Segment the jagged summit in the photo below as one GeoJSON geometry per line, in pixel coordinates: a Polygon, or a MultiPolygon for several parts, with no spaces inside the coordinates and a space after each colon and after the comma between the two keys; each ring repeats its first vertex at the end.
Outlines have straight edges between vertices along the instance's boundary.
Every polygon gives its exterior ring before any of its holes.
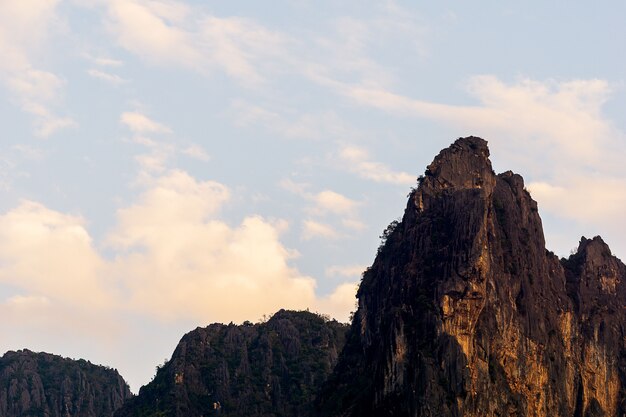
{"type": "Polygon", "coordinates": [[[522,177],[509,171],[496,175],[492,170],[487,142],[477,137],[461,138],[438,154],[428,167],[417,189],[411,193],[402,221],[390,231],[372,266],[366,271],[358,291],[358,306],[345,347],[333,374],[317,399],[320,417],[405,416],[626,416],[626,268],[599,237],[582,240],[577,253],[562,261],[546,249],[538,206],[525,189],[522,177]]]}
{"type": "Polygon", "coordinates": [[[600,236],[596,236],[591,239],[589,239],[584,236],[582,236],[578,246],[577,253],[591,258],[610,258],[613,256],[609,247],[600,236]]]}
{"type": "Polygon", "coordinates": [[[444,189],[453,188],[480,188],[485,180],[494,176],[489,157],[489,151],[486,140],[477,137],[471,136],[470,137],[460,138],[449,147],[441,151],[431,164],[427,168],[425,174],[426,184],[434,188],[444,189]]]}

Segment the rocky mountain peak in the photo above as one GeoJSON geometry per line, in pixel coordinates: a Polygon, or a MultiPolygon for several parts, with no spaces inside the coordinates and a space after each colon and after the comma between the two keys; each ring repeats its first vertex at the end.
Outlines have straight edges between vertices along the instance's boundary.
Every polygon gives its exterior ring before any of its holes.
{"type": "Polygon", "coordinates": [[[449,147],[441,151],[427,168],[423,176],[418,179],[420,184],[417,190],[412,194],[412,200],[418,211],[424,211],[432,201],[438,199],[441,194],[448,194],[459,191],[468,190],[481,190],[483,197],[491,194],[495,185],[495,174],[492,169],[489,157],[489,149],[485,140],[474,136],[460,138],[449,147]]]}
{"type": "Polygon", "coordinates": [[[598,303],[602,303],[604,307],[614,304],[624,303],[626,296],[625,268],[623,263],[617,258],[613,256],[609,247],[600,236],[589,239],[582,236],[576,253],[570,256],[568,260],[563,260],[570,293],[577,307],[585,309],[594,308],[598,303]]]}
{"type": "Polygon", "coordinates": [[[346,344],[334,372],[318,398],[320,416],[354,417],[371,416],[525,416],[620,416],[626,416],[626,299],[626,268],[599,237],[582,240],[577,253],[561,261],[546,249],[537,204],[525,189],[522,177],[509,171],[495,176],[492,170],[486,141],[478,137],[461,138],[439,153],[427,169],[417,189],[412,193],[401,223],[385,233],[387,239],[363,277],[358,293],[359,303],[346,344]]]}
{"type": "Polygon", "coordinates": [[[604,261],[613,257],[611,251],[609,247],[600,236],[596,236],[591,239],[589,239],[584,236],[582,236],[577,250],[577,254],[581,255],[590,262],[596,263],[604,261]]]}
{"type": "Polygon", "coordinates": [[[494,175],[489,158],[489,150],[487,146],[487,141],[477,137],[469,136],[471,137],[460,138],[449,147],[441,151],[427,168],[426,173],[427,184],[430,183],[435,188],[444,189],[479,188],[483,186],[485,181],[489,181],[494,175]]]}

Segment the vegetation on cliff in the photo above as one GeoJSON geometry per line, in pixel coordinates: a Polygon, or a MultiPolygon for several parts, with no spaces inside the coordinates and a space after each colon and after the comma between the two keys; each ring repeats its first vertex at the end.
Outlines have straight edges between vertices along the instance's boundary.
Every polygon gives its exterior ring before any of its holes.
{"type": "Polygon", "coordinates": [[[84,360],[73,360],[46,353],[36,353],[26,350],[10,351],[0,358],[0,417],[34,417],[38,416],[53,417],[110,417],[131,395],[129,388],[117,371],[106,367],[94,365],[84,360]]]}
{"type": "Polygon", "coordinates": [[[213,324],[205,328],[199,328],[185,335],[176,348],[171,359],[159,368],[153,381],[140,389],[139,395],[131,400],[117,413],[116,417],[147,417],[168,416],[172,417],[229,416],[297,417],[310,415],[312,403],[319,388],[332,370],[343,345],[347,326],[313,313],[302,311],[298,312],[281,310],[265,322],[254,324],[247,322],[242,325],[213,324]]]}

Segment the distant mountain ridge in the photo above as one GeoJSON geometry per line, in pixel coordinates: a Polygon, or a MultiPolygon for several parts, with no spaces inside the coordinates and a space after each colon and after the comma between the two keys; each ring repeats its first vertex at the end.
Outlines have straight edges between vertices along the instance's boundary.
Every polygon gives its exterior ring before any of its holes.
{"type": "Polygon", "coordinates": [[[132,395],[126,383],[116,370],[92,364],[84,360],[73,360],[46,353],[35,353],[28,350],[8,351],[0,359],[0,417],[110,417],[132,395]]]}

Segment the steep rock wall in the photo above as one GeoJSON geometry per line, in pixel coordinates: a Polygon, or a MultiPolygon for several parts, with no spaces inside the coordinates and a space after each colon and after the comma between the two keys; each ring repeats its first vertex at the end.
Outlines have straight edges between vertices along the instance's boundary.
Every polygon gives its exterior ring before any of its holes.
{"type": "Polygon", "coordinates": [[[358,292],[359,303],[344,351],[334,372],[317,400],[318,413],[325,416],[626,416],[626,315],[626,269],[600,238],[582,239],[577,253],[562,261],[546,249],[541,222],[536,203],[525,189],[522,177],[511,172],[496,175],[491,168],[487,143],[478,137],[461,138],[437,156],[410,196],[402,221],[389,233],[372,266],[365,273],[358,292]]]}

